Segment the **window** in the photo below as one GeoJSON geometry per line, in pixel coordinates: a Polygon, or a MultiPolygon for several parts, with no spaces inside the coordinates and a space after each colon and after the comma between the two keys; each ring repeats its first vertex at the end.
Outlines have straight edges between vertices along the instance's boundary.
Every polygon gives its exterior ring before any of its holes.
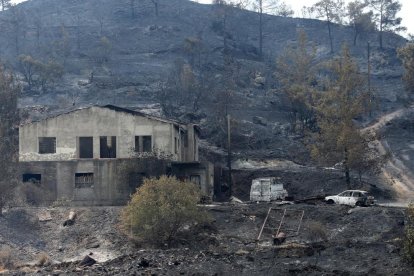
{"type": "Polygon", "coordinates": [[[135,136],[135,152],[152,152],[152,136],[135,136]]]}
{"type": "Polygon", "coordinates": [[[190,182],[192,182],[198,186],[199,187],[201,187],[201,179],[200,175],[191,175],[190,178],[190,182]]]}
{"type": "Polygon", "coordinates": [[[143,152],[151,152],[152,150],[152,137],[150,136],[142,136],[143,144],[143,152]]]}
{"type": "Polygon", "coordinates": [[[39,137],[39,154],[51,154],[56,153],[56,137],[39,137]]]}
{"type": "Polygon", "coordinates": [[[351,197],[352,193],[353,192],[347,191],[346,191],[342,193],[337,196],[346,197],[351,197]]]}
{"type": "Polygon", "coordinates": [[[23,174],[23,182],[26,183],[30,183],[28,182],[32,183],[39,184],[41,183],[41,174],[31,174],[27,173],[29,174],[23,174]]]}
{"type": "Polygon", "coordinates": [[[79,137],[79,158],[93,158],[93,137],[79,137]]]}
{"type": "Polygon", "coordinates": [[[75,176],[75,188],[92,188],[94,184],[94,174],[92,173],[76,173],[75,176]]]}
{"type": "Polygon", "coordinates": [[[116,158],[116,136],[101,136],[100,139],[100,158],[116,158]]]}

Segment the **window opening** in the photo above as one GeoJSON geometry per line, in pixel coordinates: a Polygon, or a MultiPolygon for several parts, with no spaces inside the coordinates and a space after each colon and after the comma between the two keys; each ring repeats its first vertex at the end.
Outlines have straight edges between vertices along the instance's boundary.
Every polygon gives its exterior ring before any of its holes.
{"type": "Polygon", "coordinates": [[[100,158],[116,158],[116,136],[101,136],[100,139],[100,158]]]}
{"type": "Polygon", "coordinates": [[[39,184],[41,183],[41,174],[31,174],[27,173],[29,174],[23,174],[23,182],[26,183],[30,183],[28,182],[32,183],[39,184]]]}
{"type": "Polygon", "coordinates": [[[93,137],[79,137],[79,158],[93,158],[93,137]]]}
{"type": "Polygon", "coordinates": [[[39,154],[51,154],[56,153],[56,137],[39,137],[39,154]]]}
{"type": "Polygon", "coordinates": [[[192,182],[199,186],[201,189],[201,179],[200,175],[191,175],[190,178],[190,182],[192,182]]]}
{"type": "Polygon", "coordinates": [[[94,177],[93,173],[76,173],[75,176],[75,188],[89,188],[93,187],[94,183],[94,177]]]}
{"type": "Polygon", "coordinates": [[[135,136],[135,152],[152,152],[152,136],[135,136]]]}

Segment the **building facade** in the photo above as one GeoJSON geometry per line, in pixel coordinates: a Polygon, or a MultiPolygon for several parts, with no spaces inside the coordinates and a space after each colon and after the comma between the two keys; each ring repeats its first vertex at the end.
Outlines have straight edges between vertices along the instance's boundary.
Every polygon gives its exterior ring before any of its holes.
{"type": "Polygon", "coordinates": [[[198,151],[199,133],[197,126],[191,124],[185,125],[175,121],[154,117],[138,112],[114,106],[106,106],[93,106],[76,110],[39,121],[23,125],[19,128],[19,153],[20,169],[23,182],[34,182],[50,191],[54,200],[65,199],[72,201],[76,205],[114,205],[123,204],[128,200],[129,196],[142,182],[142,178],[164,174],[170,174],[177,171],[176,167],[186,167],[184,171],[180,170],[179,178],[191,180],[200,187],[204,194],[211,195],[213,188],[214,170],[211,164],[199,161],[198,151]]]}

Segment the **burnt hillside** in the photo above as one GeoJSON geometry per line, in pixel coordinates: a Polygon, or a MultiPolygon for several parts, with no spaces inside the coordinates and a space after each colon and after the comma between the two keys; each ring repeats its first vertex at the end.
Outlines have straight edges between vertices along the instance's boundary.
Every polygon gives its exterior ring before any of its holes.
{"type": "MultiPolygon", "coordinates": [[[[298,31],[303,30],[307,34],[310,45],[315,45],[318,59],[323,61],[339,53],[343,44],[348,43],[363,72],[367,69],[366,46],[369,40],[372,46],[372,78],[380,113],[400,107],[406,97],[401,80],[402,68],[396,56],[396,48],[404,44],[404,38],[388,33],[384,39],[385,50],[379,51],[376,34],[361,38],[353,47],[353,30],[347,26],[333,25],[335,54],[330,54],[328,36],[325,22],[315,20],[266,16],[264,31],[264,58],[258,56],[258,15],[252,12],[236,9],[226,11],[226,24],[223,28],[223,12],[211,5],[203,5],[185,0],[160,1],[157,15],[151,1],[137,2],[133,9],[128,0],[32,0],[0,13],[0,26],[1,60],[22,74],[25,70],[19,62],[20,55],[28,55],[45,64],[52,60],[63,67],[63,76],[44,89],[30,89],[20,74],[24,88],[20,104],[33,117],[40,117],[85,105],[98,104],[112,104],[162,114],[159,96],[167,86],[178,64],[185,64],[209,74],[206,83],[217,83],[225,79],[226,60],[222,57],[225,45],[237,78],[233,95],[228,107],[230,113],[235,119],[235,148],[241,150],[239,155],[252,155],[257,157],[290,159],[305,164],[309,158],[299,139],[289,136],[289,107],[283,95],[277,92],[274,76],[276,58],[287,47],[296,43],[298,31]]],[[[223,146],[222,138],[223,131],[214,119],[218,117],[223,95],[213,92],[207,85],[196,104],[186,109],[179,101],[172,116],[204,125],[204,137],[218,146],[223,146]]]]}

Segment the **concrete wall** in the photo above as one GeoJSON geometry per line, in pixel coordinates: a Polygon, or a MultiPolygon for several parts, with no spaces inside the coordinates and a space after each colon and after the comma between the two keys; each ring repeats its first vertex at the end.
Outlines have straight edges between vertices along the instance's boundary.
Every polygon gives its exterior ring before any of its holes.
{"type": "Polygon", "coordinates": [[[166,162],[154,164],[149,168],[144,164],[137,164],[137,160],[125,159],[114,159],[112,160],[91,160],[61,161],[51,162],[47,161],[25,162],[20,162],[20,174],[42,174],[41,185],[53,195],[53,200],[64,199],[71,201],[73,205],[124,205],[129,199],[129,197],[141,183],[135,183],[132,187],[128,177],[129,169],[134,168],[136,173],[142,172],[145,177],[156,177],[167,173],[168,166],[166,162]],[[94,177],[94,182],[92,187],[88,188],[75,188],[75,173],[93,173],[94,177]]]}
{"type": "Polygon", "coordinates": [[[181,144],[179,130],[174,124],[153,119],[113,110],[101,107],[91,107],[64,114],[42,121],[22,126],[19,131],[19,148],[20,150],[19,161],[59,161],[75,159],[79,157],[78,142],[78,137],[93,137],[93,158],[97,160],[100,156],[100,151],[99,136],[117,136],[117,158],[129,158],[135,145],[135,136],[139,136],[148,135],[152,136],[153,149],[161,151],[167,154],[171,154],[173,160],[181,160],[180,150],[175,154],[174,137],[177,137],[180,146],[181,144]],[[39,144],[38,137],[56,137],[56,154],[39,154],[39,144]]]}
{"type": "Polygon", "coordinates": [[[129,199],[129,195],[134,192],[138,184],[134,177],[140,178],[160,175],[168,172],[170,161],[179,161],[192,162],[179,168],[178,173],[183,176],[199,175],[203,194],[213,195],[214,170],[210,164],[193,162],[198,160],[198,133],[193,125],[184,126],[168,121],[154,119],[120,110],[103,107],[89,107],[23,126],[19,130],[19,155],[21,175],[26,174],[42,174],[41,185],[49,190],[55,200],[64,198],[73,201],[74,205],[113,205],[124,204],[129,199]],[[152,136],[152,149],[164,155],[167,159],[162,160],[149,156],[139,159],[134,158],[135,136],[152,136]],[[116,159],[100,158],[100,136],[116,136],[116,159]],[[79,158],[79,137],[93,137],[93,158],[79,158]],[[56,153],[50,154],[39,154],[39,137],[56,137],[56,153]],[[93,187],[75,187],[75,177],[76,173],[93,174],[93,187]],[[125,175],[125,171],[132,173],[132,177],[125,175]]]}
{"type": "Polygon", "coordinates": [[[182,163],[178,162],[171,165],[172,169],[171,173],[181,180],[189,180],[190,182],[192,176],[200,176],[200,188],[203,194],[213,197],[214,193],[214,167],[212,163],[208,162],[204,162],[182,163]]]}

